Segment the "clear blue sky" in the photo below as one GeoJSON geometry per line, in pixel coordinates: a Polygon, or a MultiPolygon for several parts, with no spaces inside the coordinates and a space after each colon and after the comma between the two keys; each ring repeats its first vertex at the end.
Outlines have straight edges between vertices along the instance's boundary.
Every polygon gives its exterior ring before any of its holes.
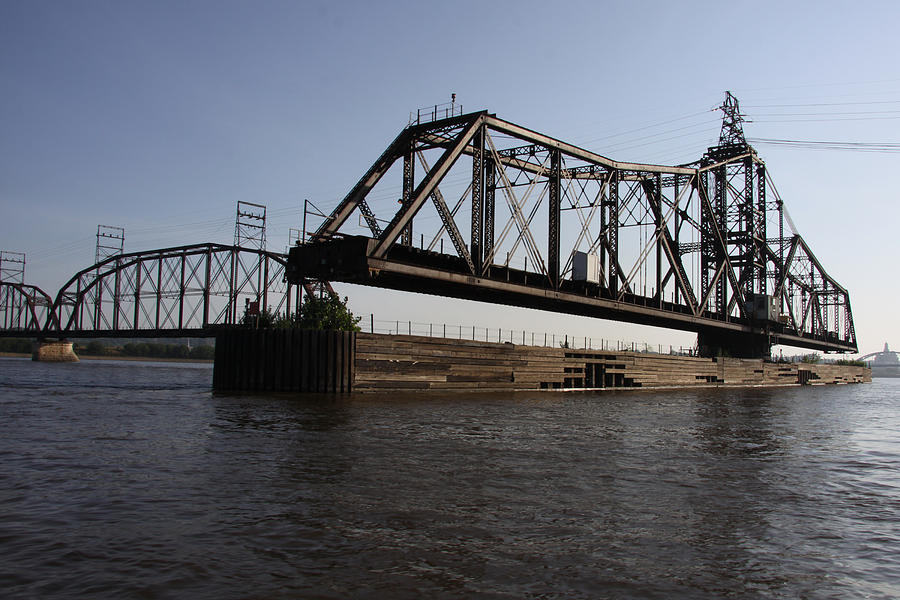
{"type": "MultiPolygon", "coordinates": [[[[752,121],[744,127],[748,138],[900,143],[900,71],[897,66],[900,4],[892,2],[473,2],[89,1],[6,0],[0,4],[0,249],[27,253],[26,280],[54,293],[70,275],[92,262],[97,224],[125,227],[127,252],[203,241],[232,242],[235,206],[240,199],[268,206],[270,249],[284,248],[290,227],[297,227],[304,197],[331,209],[404,125],[411,109],[448,100],[453,91],[466,110],[488,109],[503,118],[617,159],[664,163],[691,162],[717,139],[719,114],[711,111],[731,89],[752,121]]],[[[894,304],[900,292],[896,265],[900,216],[894,179],[900,154],[828,151],[758,146],[798,228],[832,276],[850,290],[861,352],[880,349],[885,340],[900,348],[900,322],[894,304]]],[[[357,314],[376,313],[376,318],[514,327],[661,343],[692,343],[691,335],[346,286],[341,287],[357,314]]]]}

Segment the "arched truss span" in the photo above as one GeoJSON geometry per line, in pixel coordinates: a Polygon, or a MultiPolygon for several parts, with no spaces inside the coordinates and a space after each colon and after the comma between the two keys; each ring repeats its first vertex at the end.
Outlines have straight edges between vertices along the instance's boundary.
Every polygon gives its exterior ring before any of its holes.
{"type": "Polygon", "coordinates": [[[110,336],[211,336],[216,326],[240,323],[247,312],[289,313],[296,303],[297,287],[284,281],[286,257],[277,253],[216,244],[196,244],[113,256],[75,274],[59,291],[51,307],[52,318],[44,322],[44,335],[97,337],[110,336]]]}

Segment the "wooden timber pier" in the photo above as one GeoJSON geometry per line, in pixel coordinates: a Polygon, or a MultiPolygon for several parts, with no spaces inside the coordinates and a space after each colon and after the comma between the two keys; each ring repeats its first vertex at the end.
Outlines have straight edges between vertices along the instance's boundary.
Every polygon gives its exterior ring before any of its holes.
{"type": "Polygon", "coordinates": [[[759,359],[715,358],[623,351],[559,348],[417,336],[323,331],[234,329],[220,332],[216,339],[216,354],[213,389],[224,391],[278,391],[332,393],[395,391],[453,391],[596,390],[654,388],[841,384],[871,382],[871,371],[867,367],[827,364],[779,363],[759,359]]]}

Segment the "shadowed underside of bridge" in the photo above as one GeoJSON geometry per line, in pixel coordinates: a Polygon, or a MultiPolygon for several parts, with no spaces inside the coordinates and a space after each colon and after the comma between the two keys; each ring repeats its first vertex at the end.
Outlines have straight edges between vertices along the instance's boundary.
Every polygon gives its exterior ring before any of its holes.
{"type": "Polygon", "coordinates": [[[310,237],[307,243],[291,248],[286,277],[294,284],[332,280],[574,314],[697,332],[701,353],[764,357],[776,343],[826,351],[857,351],[849,294],[825,270],[789,220],[767,174],[765,164],[744,140],[739,124],[727,121],[737,115],[736,104],[727,115],[720,142],[695,163],[674,167],[618,162],[500,119],[484,111],[407,126],[310,237]],[[349,217],[358,212],[358,225],[349,217]]]}

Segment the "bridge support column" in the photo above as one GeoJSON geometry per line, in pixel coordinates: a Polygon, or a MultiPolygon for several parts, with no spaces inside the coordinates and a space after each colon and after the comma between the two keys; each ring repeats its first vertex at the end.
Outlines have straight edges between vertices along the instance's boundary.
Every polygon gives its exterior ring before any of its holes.
{"type": "Polygon", "coordinates": [[[80,358],[73,352],[73,343],[65,340],[53,341],[38,340],[33,344],[32,351],[32,360],[43,362],[78,362],[80,358]]]}
{"type": "Polygon", "coordinates": [[[698,333],[698,349],[701,357],[712,358],[720,356],[738,358],[770,358],[771,344],[769,336],[765,334],[751,334],[739,332],[726,332],[709,330],[698,333]]]}

